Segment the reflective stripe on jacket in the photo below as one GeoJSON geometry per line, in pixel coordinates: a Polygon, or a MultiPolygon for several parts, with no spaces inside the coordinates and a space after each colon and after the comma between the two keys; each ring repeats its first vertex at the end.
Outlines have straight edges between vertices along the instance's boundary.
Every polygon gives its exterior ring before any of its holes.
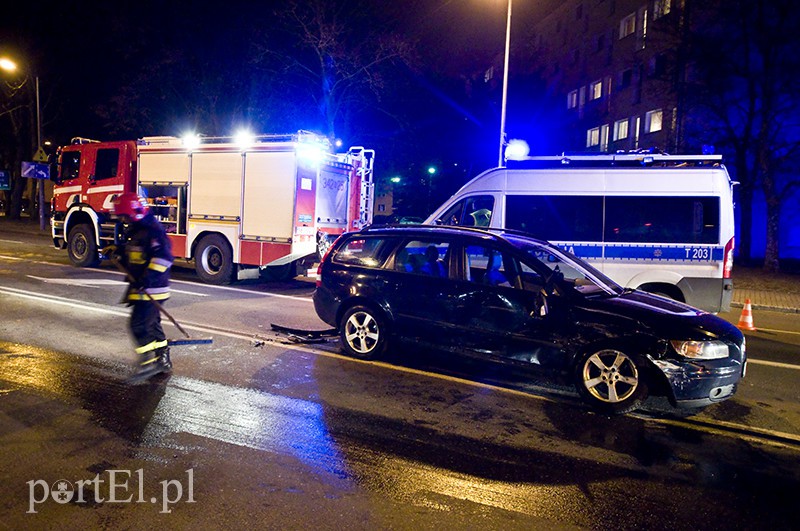
{"type": "Polygon", "coordinates": [[[169,271],[173,261],[173,256],[171,252],[171,244],[160,222],[149,211],[142,220],[130,224],[126,233],[127,239],[123,246],[123,263],[136,281],[130,283],[126,297],[128,301],[155,300],[164,300],[169,298],[169,271]],[[147,294],[139,290],[145,289],[147,294]]]}

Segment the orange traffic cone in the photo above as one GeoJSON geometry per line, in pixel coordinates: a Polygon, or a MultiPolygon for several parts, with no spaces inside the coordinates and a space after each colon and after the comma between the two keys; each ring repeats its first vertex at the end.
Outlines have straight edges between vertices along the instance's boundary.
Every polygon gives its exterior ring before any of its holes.
{"type": "Polygon", "coordinates": [[[739,329],[753,331],[757,329],[754,326],[752,313],[751,302],[749,298],[746,300],[737,326],[739,329]]]}

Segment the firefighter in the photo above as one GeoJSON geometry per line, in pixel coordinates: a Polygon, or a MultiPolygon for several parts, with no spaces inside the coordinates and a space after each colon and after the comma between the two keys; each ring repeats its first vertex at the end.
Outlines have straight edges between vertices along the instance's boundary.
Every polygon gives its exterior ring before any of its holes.
{"type": "Polygon", "coordinates": [[[137,345],[136,352],[139,356],[139,369],[132,380],[140,381],[163,372],[170,372],[172,367],[167,339],[161,325],[159,304],[163,305],[169,297],[169,273],[173,260],[171,244],[161,223],[148,209],[143,199],[132,192],[125,192],[113,200],[113,214],[127,226],[124,242],[119,248],[110,249],[129,273],[129,285],[123,300],[131,306],[130,329],[137,345]]]}

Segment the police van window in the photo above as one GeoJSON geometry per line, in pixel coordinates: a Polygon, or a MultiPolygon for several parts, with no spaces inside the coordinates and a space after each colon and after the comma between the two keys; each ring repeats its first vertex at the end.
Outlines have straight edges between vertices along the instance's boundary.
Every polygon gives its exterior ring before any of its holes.
{"type": "Polygon", "coordinates": [[[609,242],[654,243],[682,243],[715,244],[719,243],[720,201],[718,197],[606,197],[606,208],[605,239],[609,242]]]}
{"type": "Polygon", "coordinates": [[[395,255],[395,270],[443,278],[448,277],[448,255],[449,243],[442,241],[423,241],[416,240],[407,242],[395,255]]]}
{"type": "Polygon", "coordinates": [[[522,230],[538,238],[553,241],[576,242],[600,242],[602,235],[602,226],[603,198],[599,196],[554,196],[532,195],[509,195],[506,199],[506,227],[510,229],[522,230]]]}
{"type": "Polygon", "coordinates": [[[332,259],[333,262],[371,267],[379,267],[384,261],[387,250],[391,247],[389,239],[373,237],[371,238],[358,238],[348,241],[341,246],[332,259]]]}
{"type": "Polygon", "coordinates": [[[81,155],[79,151],[67,151],[62,153],[61,158],[60,176],[62,180],[77,179],[79,174],[81,155]]]}
{"type": "Polygon", "coordinates": [[[99,180],[104,179],[112,178],[117,176],[119,157],[119,149],[99,149],[97,153],[95,169],[95,179],[99,180]]]}
{"type": "Polygon", "coordinates": [[[494,209],[494,196],[471,196],[460,201],[455,204],[444,213],[439,219],[441,224],[446,225],[456,225],[486,227],[490,225],[492,213],[494,209]]]}

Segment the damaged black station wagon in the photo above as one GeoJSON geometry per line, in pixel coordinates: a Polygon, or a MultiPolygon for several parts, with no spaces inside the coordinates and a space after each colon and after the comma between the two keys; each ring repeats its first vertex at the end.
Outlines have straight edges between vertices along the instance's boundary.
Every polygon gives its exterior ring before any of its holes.
{"type": "Polygon", "coordinates": [[[321,262],[314,299],[316,312],[323,321],[338,328],[342,347],[347,354],[363,359],[379,358],[396,341],[408,341],[450,353],[527,367],[560,382],[569,381],[592,407],[605,413],[624,413],[637,408],[648,394],[666,396],[674,407],[695,410],[731,397],[746,370],[745,338],[736,327],[715,316],[670,299],[622,287],[576,257],[542,241],[509,231],[449,227],[405,226],[366,229],[340,236],[321,262]]]}

